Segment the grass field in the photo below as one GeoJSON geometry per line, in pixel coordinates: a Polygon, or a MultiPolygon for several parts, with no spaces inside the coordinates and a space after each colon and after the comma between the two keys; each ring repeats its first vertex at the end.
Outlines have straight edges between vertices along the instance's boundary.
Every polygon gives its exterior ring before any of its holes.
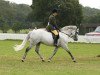
{"type": "Polygon", "coordinates": [[[22,61],[21,63],[21,58],[25,50],[25,49],[28,45],[27,43],[26,47],[21,51],[17,52],[14,51],[12,47],[17,43],[18,44],[19,44],[23,41],[16,41],[6,40],[4,41],[0,41],[0,75],[100,75],[100,57],[97,57],[95,56],[100,55],[100,44],[92,44],[76,43],[69,43],[68,45],[70,50],[76,59],[77,61],[77,63],[72,62],[72,61],[69,55],[61,48],[59,49],[57,53],[54,57],[52,61],[53,62],[47,62],[47,61],[53,50],[53,47],[49,47],[44,45],[41,45],[41,53],[45,58],[45,62],[41,62],[41,61],[37,54],[35,53],[34,48],[32,48],[27,57],[24,63],[22,61]]]}

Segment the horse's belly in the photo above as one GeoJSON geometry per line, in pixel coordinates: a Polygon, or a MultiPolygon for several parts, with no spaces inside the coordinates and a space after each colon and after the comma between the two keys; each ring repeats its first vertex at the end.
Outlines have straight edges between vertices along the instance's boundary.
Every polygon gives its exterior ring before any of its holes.
{"type": "Polygon", "coordinates": [[[47,45],[53,45],[54,40],[53,39],[51,35],[47,36],[42,36],[41,42],[47,45]]]}

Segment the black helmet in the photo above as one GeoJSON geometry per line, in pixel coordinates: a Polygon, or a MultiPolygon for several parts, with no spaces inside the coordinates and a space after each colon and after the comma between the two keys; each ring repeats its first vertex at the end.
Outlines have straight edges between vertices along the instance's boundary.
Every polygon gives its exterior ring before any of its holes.
{"type": "Polygon", "coordinates": [[[53,9],[52,12],[53,13],[58,13],[58,10],[57,9],[53,9]]]}

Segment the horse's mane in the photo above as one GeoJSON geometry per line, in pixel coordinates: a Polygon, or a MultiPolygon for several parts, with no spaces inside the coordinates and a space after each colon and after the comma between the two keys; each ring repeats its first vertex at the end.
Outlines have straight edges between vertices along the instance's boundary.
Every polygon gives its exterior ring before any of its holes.
{"type": "Polygon", "coordinates": [[[73,25],[69,25],[71,26],[66,26],[62,28],[60,29],[62,30],[74,29],[73,30],[77,29],[77,27],[73,25]]]}

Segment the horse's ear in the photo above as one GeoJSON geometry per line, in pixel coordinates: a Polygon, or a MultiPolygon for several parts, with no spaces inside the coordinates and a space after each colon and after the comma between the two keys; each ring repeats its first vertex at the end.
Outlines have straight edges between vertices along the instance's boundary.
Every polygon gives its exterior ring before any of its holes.
{"type": "Polygon", "coordinates": [[[37,30],[37,27],[35,27],[35,30],[37,30]]]}
{"type": "Polygon", "coordinates": [[[78,26],[76,31],[78,32],[76,33],[79,33],[79,29],[78,26]]]}
{"type": "Polygon", "coordinates": [[[77,26],[77,31],[79,31],[79,28],[77,26]]]}

